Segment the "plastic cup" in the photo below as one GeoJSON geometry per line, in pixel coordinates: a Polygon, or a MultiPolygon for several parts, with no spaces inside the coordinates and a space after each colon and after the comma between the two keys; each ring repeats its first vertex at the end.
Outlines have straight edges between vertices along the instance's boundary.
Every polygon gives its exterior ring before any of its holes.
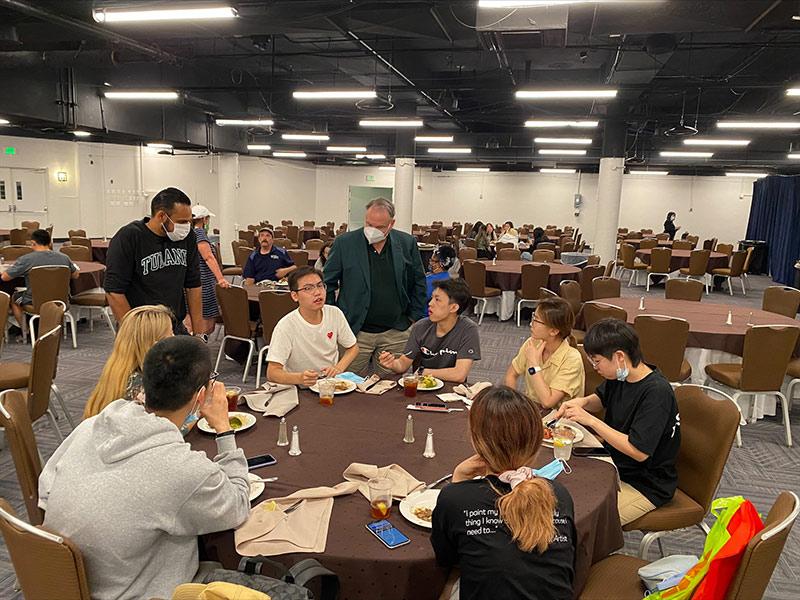
{"type": "Polygon", "coordinates": [[[317,384],[319,395],[319,403],[324,406],[332,406],[334,403],[334,399],[336,384],[335,379],[320,379],[317,384]]]}
{"type": "Polygon", "coordinates": [[[242,391],[240,387],[232,386],[230,387],[226,386],[226,396],[228,403],[228,408],[229,412],[236,411],[238,407],[240,396],[242,391]]]}
{"type": "Polygon", "coordinates": [[[410,398],[416,397],[419,380],[418,376],[414,374],[408,374],[403,377],[404,396],[410,398]]]}
{"type": "Polygon", "coordinates": [[[563,461],[569,461],[571,457],[571,453],[575,434],[570,428],[564,427],[556,427],[553,433],[554,458],[563,461]]]}
{"type": "Polygon", "coordinates": [[[392,483],[390,479],[386,478],[373,478],[368,481],[368,486],[370,502],[370,516],[374,519],[385,519],[390,515],[392,502],[392,483]]]}

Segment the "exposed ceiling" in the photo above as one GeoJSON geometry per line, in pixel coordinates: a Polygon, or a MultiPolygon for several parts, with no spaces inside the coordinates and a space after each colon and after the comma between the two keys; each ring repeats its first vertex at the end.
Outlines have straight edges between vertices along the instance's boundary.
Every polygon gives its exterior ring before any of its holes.
{"type": "Polygon", "coordinates": [[[483,165],[512,171],[560,165],[596,171],[600,156],[625,154],[637,168],[667,168],[674,173],[718,173],[733,169],[800,174],[800,162],[786,159],[799,131],[719,131],[717,119],[798,119],[800,98],[786,97],[786,89],[797,82],[800,51],[800,4],[797,0],[666,0],[576,3],[567,7],[478,9],[476,0],[291,0],[211,2],[235,6],[239,17],[228,21],[99,25],[92,18],[93,8],[182,6],[205,3],[155,1],[97,2],[86,0],[0,0],[0,115],[13,123],[0,132],[73,139],[67,132],[79,127],[92,132],[92,140],[132,143],[164,138],[180,150],[246,151],[247,142],[269,144],[274,149],[302,150],[317,164],[365,164],[350,154],[335,155],[325,151],[327,144],[367,146],[370,154],[415,155],[418,164],[446,168],[483,165]],[[420,117],[426,125],[415,134],[454,134],[454,145],[472,148],[470,155],[432,156],[423,144],[413,142],[414,131],[366,130],[358,125],[360,118],[420,117]],[[601,101],[524,101],[515,99],[515,90],[547,88],[617,88],[617,98],[601,101]],[[378,90],[379,101],[305,103],[292,98],[293,89],[365,87],[378,90]],[[103,90],[154,87],[180,90],[180,101],[160,105],[103,100],[103,90]],[[708,136],[753,140],[747,147],[693,148],[664,132],[679,125],[683,123],[708,136]],[[541,156],[533,138],[538,137],[592,137],[586,157],[541,156]],[[599,119],[597,130],[536,130],[523,127],[527,119],[599,119]],[[276,122],[272,129],[240,129],[214,126],[214,117],[270,117],[276,122]],[[282,132],[329,132],[330,142],[292,143],[281,139],[282,132]],[[659,156],[662,150],[715,151],[711,159],[670,159],[659,156]]]}

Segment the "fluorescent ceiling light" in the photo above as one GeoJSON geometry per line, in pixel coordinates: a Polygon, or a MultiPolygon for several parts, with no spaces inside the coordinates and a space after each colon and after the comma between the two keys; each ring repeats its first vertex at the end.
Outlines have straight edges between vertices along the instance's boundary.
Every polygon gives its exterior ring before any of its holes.
{"type": "Polygon", "coordinates": [[[800,21],[800,15],[794,15],[793,17],[792,15],[792,20],[796,21],[800,21]]]}
{"type": "Polygon", "coordinates": [[[515,98],[523,100],[529,99],[550,100],[557,100],[561,99],[565,100],[574,99],[608,99],[616,97],[618,90],[518,90],[515,94],[515,98]]]}
{"type": "Polygon", "coordinates": [[[599,121],[581,120],[529,120],[525,122],[525,127],[536,128],[560,128],[564,127],[577,128],[595,128],[599,125],[599,121]]]}
{"type": "Polygon", "coordinates": [[[490,168],[486,167],[459,167],[455,170],[458,172],[464,172],[483,173],[490,172],[490,168]]]}
{"type": "Polygon", "coordinates": [[[794,159],[792,160],[799,159],[800,159],[800,153],[789,153],[787,156],[788,159],[794,159]]]}
{"type": "Polygon", "coordinates": [[[661,151],[659,155],[663,157],[674,158],[710,158],[713,156],[713,152],[693,152],[671,151],[661,151]]]}
{"type": "Polygon", "coordinates": [[[259,151],[266,151],[271,150],[271,145],[265,144],[248,144],[247,147],[248,150],[259,151]]]}
{"type": "Polygon", "coordinates": [[[272,154],[273,157],[286,158],[306,158],[306,153],[301,151],[274,151],[272,154]]]}
{"type": "Polygon", "coordinates": [[[737,177],[753,179],[758,179],[767,177],[769,173],[753,172],[727,172],[724,174],[728,177],[737,177]]]}
{"type": "Polygon", "coordinates": [[[721,129],[800,129],[800,121],[717,121],[717,127],[721,129]]]}
{"type": "Polygon", "coordinates": [[[521,8],[532,7],[553,6],[584,3],[617,2],[622,0],[479,0],[478,5],[479,8],[521,8]]]}
{"type": "Polygon", "coordinates": [[[358,99],[366,99],[378,97],[375,90],[343,90],[297,90],[293,92],[293,97],[296,99],[312,100],[321,99],[337,100],[358,99]]]}
{"type": "Polygon", "coordinates": [[[385,160],[386,156],[383,154],[356,154],[356,159],[363,159],[365,158],[371,160],[385,160]]]}
{"type": "Polygon", "coordinates": [[[800,96],[800,88],[789,88],[786,93],[786,95],[791,97],[796,96],[800,96]]]}
{"type": "Polygon", "coordinates": [[[639,170],[629,170],[629,174],[642,175],[661,176],[665,176],[669,175],[669,171],[661,171],[639,170]]]}
{"type": "Polygon", "coordinates": [[[221,126],[257,126],[268,127],[274,125],[274,120],[270,119],[226,119],[222,118],[215,120],[216,125],[221,126]]]}
{"type": "Polygon", "coordinates": [[[236,18],[237,10],[229,6],[213,7],[135,10],[94,9],[93,14],[94,20],[99,23],[115,23],[161,21],[172,21],[222,19],[236,18]]]}
{"type": "Polygon", "coordinates": [[[329,141],[330,136],[326,134],[288,134],[282,134],[281,138],[285,140],[300,141],[329,141]]]}
{"type": "Polygon", "coordinates": [[[366,152],[367,148],[364,146],[327,146],[326,150],[329,152],[366,152]]]}
{"type": "Polygon", "coordinates": [[[699,146],[746,146],[750,144],[751,140],[735,139],[722,139],[704,138],[689,138],[684,140],[684,145],[699,146]]]}
{"type": "Polygon", "coordinates": [[[561,155],[584,156],[587,154],[587,150],[567,149],[541,149],[537,151],[539,155],[561,155]]]}
{"type": "Polygon", "coordinates": [[[542,168],[538,171],[542,173],[559,174],[572,174],[576,173],[577,169],[565,168],[542,168]]]}
{"type": "Polygon", "coordinates": [[[0,125],[6,125],[10,124],[10,121],[6,119],[2,118],[0,118],[0,125]]]}
{"type": "Polygon", "coordinates": [[[395,171],[395,167],[393,166],[380,166],[378,169],[381,171],[395,171]]]}
{"type": "Polygon", "coordinates": [[[590,138],[560,138],[538,137],[534,139],[534,143],[543,144],[554,144],[577,145],[590,145],[594,141],[590,138]]]}
{"type": "Polygon", "coordinates": [[[454,136],[429,136],[423,135],[421,136],[416,136],[414,139],[415,142],[426,143],[452,143],[454,140],[454,136]]]}
{"type": "Polygon", "coordinates": [[[422,120],[416,119],[365,119],[358,122],[361,127],[380,127],[387,128],[410,127],[422,127],[424,124],[422,120]]]}
{"type": "Polygon", "coordinates": [[[455,147],[433,147],[427,149],[428,153],[453,154],[469,154],[473,151],[471,148],[455,147]]]}
{"type": "Polygon", "coordinates": [[[70,132],[73,135],[77,137],[90,137],[92,134],[90,132],[81,130],[75,130],[70,132]]]}
{"type": "Polygon", "coordinates": [[[108,91],[104,92],[104,96],[109,99],[128,100],[175,100],[179,97],[178,92],[167,90],[162,91],[132,90],[126,91],[108,91]]]}
{"type": "Polygon", "coordinates": [[[174,148],[171,144],[162,142],[151,142],[146,144],[147,147],[153,149],[159,149],[170,150],[174,148]]]}

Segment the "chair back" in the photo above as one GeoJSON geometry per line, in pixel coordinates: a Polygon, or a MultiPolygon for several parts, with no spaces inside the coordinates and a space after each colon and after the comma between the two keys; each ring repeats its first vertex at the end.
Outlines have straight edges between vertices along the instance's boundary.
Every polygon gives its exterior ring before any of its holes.
{"type": "Polygon", "coordinates": [[[552,298],[557,298],[560,296],[554,292],[546,287],[539,287],[539,299],[552,298]]]}
{"type": "Polygon", "coordinates": [[[521,269],[521,290],[522,298],[528,300],[536,300],[541,299],[540,288],[547,288],[549,280],[550,268],[548,264],[524,264],[521,269]]]}
{"type": "Polygon", "coordinates": [[[460,237],[462,233],[462,225],[457,223],[453,224],[452,232],[452,236],[456,237],[460,237]]]}
{"type": "Polygon", "coordinates": [[[561,245],[561,252],[574,252],[576,249],[576,245],[575,241],[569,240],[567,241],[561,245]]]}
{"type": "Polygon", "coordinates": [[[58,326],[42,334],[36,341],[33,348],[30,375],[28,386],[27,404],[31,421],[35,422],[46,413],[49,407],[51,388],[56,372],[62,327],[58,326]]]}
{"type": "Polygon", "coordinates": [[[29,231],[33,231],[39,229],[40,227],[40,222],[38,221],[22,221],[21,223],[21,227],[24,228],[28,229],[29,231]]]}
{"type": "Polygon", "coordinates": [[[689,275],[694,276],[704,276],[706,273],[711,251],[707,249],[701,250],[694,250],[690,253],[689,268],[689,275]]]}
{"type": "Polygon", "coordinates": [[[25,598],[57,598],[61,600],[90,600],[89,586],[81,553],[75,545],[68,539],[34,526],[18,518],[14,510],[5,499],[0,498],[0,529],[11,559],[20,589],[25,598]]]}
{"type": "Polygon", "coordinates": [[[674,240],[672,247],[673,250],[692,250],[695,245],[691,241],[685,240],[674,240]]]}
{"type": "Polygon", "coordinates": [[[70,238],[70,244],[74,246],[82,246],[87,248],[91,254],[92,248],[91,240],[85,237],[76,236],[70,238]]]}
{"type": "MultiPolygon", "coordinates": [[[[467,260],[477,260],[477,250],[472,247],[464,247],[459,250],[458,254],[458,258],[461,263],[467,260]]],[[[470,240],[464,240],[467,241],[472,241],[470,240]]]]}
{"type": "Polygon", "coordinates": [[[265,345],[269,345],[275,327],[280,320],[286,315],[293,311],[298,305],[291,297],[290,293],[266,290],[259,293],[259,306],[262,323],[262,334],[265,345]]]}
{"type": "Polygon", "coordinates": [[[504,249],[512,249],[514,248],[514,244],[510,242],[498,242],[495,244],[495,248],[498,253],[504,249]]]}
{"type": "Polygon", "coordinates": [[[64,245],[60,247],[60,252],[66,255],[73,261],[81,261],[88,262],[92,261],[92,252],[84,246],[80,245],[64,245]]]}
{"type": "Polygon", "coordinates": [[[582,286],[577,281],[571,280],[561,280],[559,287],[559,295],[569,303],[575,316],[579,315],[582,305],[582,286]]]}
{"type": "Polygon", "coordinates": [[[668,274],[671,270],[671,258],[672,252],[670,248],[662,247],[656,247],[651,250],[650,271],[653,273],[668,274]]]}
{"type": "Polygon", "coordinates": [[[26,228],[16,228],[10,230],[9,236],[9,240],[11,245],[25,245],[30,239],[30,231],[26,228]]]}
{"type": "Polygon", "coordinates": [[[255,251],[255,248],[240,244],[236,249],[234,254],[237,267],[244,269],[248,260],[250,255],[255,251]]]}
{"type": "Polygon", "coordinates": [[[792,326],[770,325],[761,325],[749,328],[745,335],[742,365],[741,390],[746,391],[776,391],[781,389],[788,365],[800,335],[800,328],[792,326]]]}
{"type": "Polygon", "coordinates": [[[614,269],[616,265],[616,260],[612,260],[607,263],[607,264],[604,271],[603,276],[608,277],[612,276],[614,269]]]}
{"type": "Polygon", "coordinates": [[[290,220],[281,220],[281,225],[285,227],[286,226],[287,226],[292,223],[291,222],[290,220]]]}
{"type": "Polygon", "coordinates": [[[595,369],[590,360],[583,346],[582,345],[577,348],[581,354],[583,362],[585,376],[584,377],[584,394],[589,395],[595,393],[598,387],[603,383],[604,379],[595,369]]]}
{"type": "Polygon", "coordinates": [[[326,243],[321,239],[311,239],[306,242],[305,245],[306,250],[313,251],[320,251],[322,247],[326,243]]]}
{"type": "Polygon", "coordinates": [[[69,230],[68,231],[68,238],[77,237],[88,237],[87,234],[86,230],[80,229],[73,230],[71,229],[69,230]]]}
{"type": "Polygon", "coordinates": [[[665,287],[665,298],[670,299],[694,301],[699,302],[702,298],[704,290],[704,284],[697,280],[685,280],[674,278],[666,280],[665,287]]]}
{"type": "Polygon", "coordinates": [[[658,247],[658,240],[654,238],[646,238],[641,241],[639,248],[642,249],[652,249],[658,247]]]}
{"type": "Polygon", "coordinates": [[[550,263],[555,260],[555,251],[548,249],[542,249],[541,246],[543,244],[539,244],[539,247],[533,252],[532,257],[533,262],[537,262],[550,263]]]}
{"type": "Polygon", "coordinates": [[[6,246],[0,247],[0,256],[6,261],[14,261],[20,257],[33,251],[31,247],[26,245],[8,245],[6,246]]]}
{"type": "Polygon", "coordinates": [[[303,227],[306,228],[313,228],[315,225],[315,221],[313,220],[304,220],[303,223],[303,227]]]}
{"type": "Polygon", "coordinates": [[[640,233],[644,235],[652,235],[653,231],[652,229],[648,228],[642,228],[641,230],[640,228],[640,233]]]}
{"type": "Polygon", "coordinates": [[[660,241],[669,240],[669,234],[667,233],[658,233],[660,234],[656,234],[656,239],[660,241]]]}
{"type": "Polygon", "coordinates": [[[635,262],[635,253],[636,251],[633,245],[623,243],[621,246],[621,253],[623,264],[624,269],[633,269],[635,262]]]}
{"type": "Polygon", "coordinates": [[[485,289],[486,273],[486,267],[482,262],[476,261],[468,260],[463,262],[464,278],[473,297],[485,297],[486,293],[485,289]]]}
{"type": "Polygon", "coordinates": [[[670,382],[681,382],[681,369],[688,340],[690,327],[688,322],[683,319],[659,315],[638,315],[634,321],[634,326],[639,336],[641,349],[646,363],[655,365],[670,382]]]}
{"type": "Polygon", "coordinates": [[[713,244],[713,239],[708,239],[703,241],[703,244],[702,249],[711,251],[712,249],[713,251],[714,242],[713,244]]]}
{"type": "Polygon", "coordinates": [[[9,313],[10,301],[10,296],[8,293],[0,291],[0,354],[2,353],[2,349],[5,336],[5,329],[7,322],[9,313]]]}
{"type": "Polygon", "coordinates": [[[300,229],[299,226],[291,224],[287,226],[286,233],[286,237],[291,240],[293,244],[299,244],[299,233],[300,229]]]}
{"type": "Polygon", "coordinates": [[[294,245],[291,239],[284,237],[278,237],[273,240],[273,245],[279,247],[289,250],[294,245]]]}
{"type": "Polygon", "coordinates": [[[715,251],[729,256],[733,253],[733,244],[722,243],[717,245],[715,251]]]}
{"type": "Polygon", "coordinates": [[[593,280],[598,277],[603,277],[605,272],[605,268],[599,265],[591,265],[583,268],[579,276],[580,287],[582,292],[581,299],[584,302],[595,299],[592,284],[593,280]]]}
{"type": "Polygon", "coordinates": [[[39,525],[43,522],[44,512],[38,505],[38,480],[42,470],[42,464],[33,430],[25,394],[17,390],[7,390],[0,393],[0,427],[4,428],[6,441],[14,463],[18,479],[31,525],[39,525]]]}
{"type": "Polygon", "coordinates": [[[297,267],[303,266],[307,266],[309,263],[309,253],[304,250],[296,250],[290,249],[287,251],[289,256],[297,267]]]}
{"type": "Polygon", "coordinates": [[[255,235],[257,235],[258,230],[260,229],[260,225],[251,224],[247,226],[247,230],[251,231],[255,235]]]}
{"type": "Polygon", "coordinates": [[[552,242],[539,242],[536,247],[536,249],[543,250],[548,250],[553,251],[554,255],[556,248],[556,244],[552,242]]]}
{"type": "Polygon", "coordinates": [[[497,260],[510,260],[519,261],[521,258],[521,254],[519,250],[514,248],[503,248],[498,251],[497,256],[497,260]]]}
{"type": "Polygon", "coordinates": [[[477,245],[475,239],[465,238],[463,241],[464,246],[470,248],[476,249],[477,245]]]}
{"type": "Polygon", "coordinates": [[[743,251],[733,252],[730,261],[730,270],[729,277],[741,277],[744,270],[744,265],[747,258],[747,252],[743,251]]]}
{"type": "Polygon", "coordinates": [[[699,242],[699,236],[693,235],[688,235],[684,240],[691,244],[692,249],[696,247],[699,242]]]}
{"type": "Polygon", "coordinates": [[[800,501],[794,492],[783,491],[778,496],[769,512],[765,521],[765,528],[750,540],[732,582],[728,588],[725,600],[749,600],[755,598],[762,598],[796,519],[800,508],[800,501]]]}
{"type": "Polygon", "coordinates": [[[762,310],[768,311],[786,316],[790,318],[795,318],[800,307],[800,290],[791,287],[783,286],[768,286],[764,292],[762,302],[762,310]]]}
{"type": "Polygon", "coordinates": [[[249,230],[240,230],[238,233],[238,239],[243,241],[250,245],[254,243],[255,235],[253,231],[249,230]]]}
{"type": "Polygon", "coordinates": [[[622,308],[613,305],[595,301],[585,302],[582,309],[585,329],[587,330],[598,321],[607,318],[612,318],[627,322],[627,312],[622,308]]]}
{"type": "Polygon", "coordinates": [[[29,280],[33,302],[33,313],[38,314],[43,303],[53,300],[58,300],[68,306],[70,289],[69,285],[71,274],[68,266],[43,266],[33,267],[29,273],[29,280]]]}
{"type": "Polygon", "coordinates": [[[600,255],[589,255],[587,259],[587,266],[595,266],[600,264],[601,259],[600,255]]]}
{"type": "Polygon", "coordinates": [[[593,300],[598,300],[606,298],[617,298],[621,297],[621,284],[620,280],[612,277],[599,276],[594,278],[592,281],[592,288],[593,300]]]}
{"type": "Polygon", "coordinates": [[[67,307],[64,303],[58,300],[54,300],[43,303],[39,312],[40,317],[38,325],[39,331],[46,332],[50,331],[58,326],[63,326],[64,317],[67,307]]]}
{"type": "Polygon", "coordinates": [[[242,286],[231,286],[226,289],[217,284],[215,287],[216,295],[222,316],[225,331],[225,335],[233,336],[245,339],[251,339],[251,330],[249,318],[249,303],[247,291],[242,286]]]}
{"type": "Polygon", "coordinates": [[[747,254],[743,270],[745,273],[749,271],[750,265],[751,260],[754,249],[754,247],[753,246],[749,246],[746,251],[746,255],[747,254]]]}

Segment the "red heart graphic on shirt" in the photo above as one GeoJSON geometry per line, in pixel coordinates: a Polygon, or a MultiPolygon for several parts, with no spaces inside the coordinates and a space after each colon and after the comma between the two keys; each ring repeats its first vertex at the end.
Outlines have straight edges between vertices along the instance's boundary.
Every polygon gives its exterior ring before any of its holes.
{"type": "Polygon", "coordinates": [[[332,339],[333,335],[333,332],[331,331],[330,330],[327,334],[328,339],[332,339]]]}

